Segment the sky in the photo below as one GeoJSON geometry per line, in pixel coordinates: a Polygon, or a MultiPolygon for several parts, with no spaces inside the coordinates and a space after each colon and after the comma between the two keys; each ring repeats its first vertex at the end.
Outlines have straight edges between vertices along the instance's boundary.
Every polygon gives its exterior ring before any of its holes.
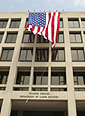
{"type": "Polygon", "coordinates": [[[35,10],[36,11],[42,11],[46,10],[44,11],[50,11],[48,10],[55,12],[56,10],[60,12],[63,10],[66,11],[85,11],[85,0],[1,0],[0,3],[0,12],[28,12],[29,9],[30,12],[35,10]]]}

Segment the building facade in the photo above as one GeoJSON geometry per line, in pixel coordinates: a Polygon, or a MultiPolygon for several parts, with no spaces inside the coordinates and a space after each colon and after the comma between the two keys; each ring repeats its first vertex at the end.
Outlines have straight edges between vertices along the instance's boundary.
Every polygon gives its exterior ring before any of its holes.
{"type": "Polygon", "coordinates": [[[85,12],[61,12],[60,19],[60,24],[59,33],[57,41],[57,43],[54,50],[53,51],[51,46],[51,42],[38,35],[34,36],[32,32],[26,31],[25,30],[27,23],[29,13],[27,12],[13,12],[11,13],[0,13],[0,116],[85,116],[85,12]]]}

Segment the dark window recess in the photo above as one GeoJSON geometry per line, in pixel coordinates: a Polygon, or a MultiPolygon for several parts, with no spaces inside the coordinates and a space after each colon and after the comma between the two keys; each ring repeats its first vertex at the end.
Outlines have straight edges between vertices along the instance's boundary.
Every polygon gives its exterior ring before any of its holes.
{"type": "Polygon", "coordinates": [[[75,72],[73,73],[74,79],[74,84],[77,85],[85,85],[85,73],[83,72],[75,72]]]}
{"type": "Polygon", "coordinates": [[[29,84],[30,76],[30,72],[18,72],[16,82],[16,84],[27,85],[29,84]]]}
{"type": "Polygon", "coordinates": [[[3,34],[5,33],[0,33],[0,44],[2,42],[3,34]]]}
{"type": "Polygon", "coordinates": [[[32,91],[48,91],[48,88],[32,88],[32,91]]]}
{"type": "Polygon", "coordinates": [[[79,28],[80,27],[79,22],[79,20],[77,19],[68,19],[68,23],[70,28],[79,28]]]}
{"type": "Polygon", "coordinates": [[[7,34],[6,43],[16,43],[17,33],[9,33],[7,34]]]}
{"type": "Polygon", "coordinates": [[[25,28],[26,28],[28,23],[28,19],[26,19],[25,28]]]}
{"type": "Polygon", "coordinates": [[[58,27],[63,28],[63,19],[60,19],[60,26],[58,27]]]}
{"type": "Polygon", "coordinates": [[[51,88],[51,91],[67,91],[67,88],[51,88]]]}
{"type": "Polygon", "coordinates": [[[49,50],[47,49],[36,49],[35,61],[38,62],[48,61],[49,55],[49,50]]]}
{"type": "Polygon", "coordinates": [[[23,39],[22,43],[34,43],[34,37],[35,37],[33,33],[24,33],[23,39]]]}
{"type": "Polygon", "coordinates": [[[37,43],[49,43],[49,41],[40,35],[37,35],[37,43]]]}
{"type": "Polygon", "coordinates": [[[20,24],[20,21],[22,20],[11,20],[11,23],[10,28],[19,28],[20,24]]]}
{"type": "Polygon", "coordinates": [[[20,56],[19,61],[32,61],[33,51],[32,49],[22,49],[20,53],[20,56]]]}
{"type": "Polygon", "coordinates": [[[11,61],[12,59],[13,53],[13,49],[3,49],[1,57],[1,61],[11,61]]]}
{"type": "Polygon", "coordinates": [[[80,33],[70,33],[70,42],[73,43],[81,43],[82,42],[82,38],[80,33]]]}
{"type": "Polygon", "coordinates": [[[11,111],[11,115],[9,116],[18,116],[18,111],[11,111]]]}
{"type": "Polygon", "coordinates": [[[65,54],[64,49],[55,49],[53,50],[52,51],[52,61],[63,62],[65,61],[65,54]]]}
{"type": "Polygon", "coordinates": [[[55,72],[51,72],[51,85],[65,85],[66,83],[66,76],[64,72],[59,72],[61,73],[55,72]]]}
{"type": "Polygon", "coordinates": [[[84,56],[84,52],[83,49],[73,49],[71,50],[72,56],[72,61],[75,62],[84,62],[85,58],[84,56]]]}
{"type": "Polygon", "coordinates": [[[48,73],[46,72],[42,73],[44,72],[35,72],[34,75],[33,84],[36,85],[48,85],[48,73]]]}
{"type": "Polygon", "coordinates": [[[58,34],[57,43],[64,43],[64,36],[63,32],[61,32],[58,34]]]}
{"type": "Polygon", "coordinates": [[[0,84],[6,84],[7,83],[8,73],[9,72],[0,72],[0,84]]]}
{"type": "Polygon", "coordinates": [[[85,29],[85,19],[81,19],[83,29],[84,27],[85,29]]]}
{"type": "Polygon", "coordinates": [[[0,28],[6,28],[8,20],[0,20],[0,28]]]}

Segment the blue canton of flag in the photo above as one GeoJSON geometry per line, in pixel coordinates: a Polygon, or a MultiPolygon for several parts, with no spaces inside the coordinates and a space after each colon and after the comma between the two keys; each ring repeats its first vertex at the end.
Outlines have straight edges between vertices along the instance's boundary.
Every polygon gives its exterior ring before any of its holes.
{"type": "Polygon", "coordinates": [[[46,13],[38,13],[40,12],[36,13],[31,13],[30,11],[29,16],[28,24],[33,26],[40,27],[44,27],[46,24],[46,13]]]}

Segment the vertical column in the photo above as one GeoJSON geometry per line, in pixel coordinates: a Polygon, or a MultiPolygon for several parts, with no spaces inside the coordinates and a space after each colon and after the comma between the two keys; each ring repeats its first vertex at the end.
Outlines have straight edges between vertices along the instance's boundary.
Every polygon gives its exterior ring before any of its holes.
{"type": "Polygon", "coordinates": [[[65,49],[66,63],[66,75],[67,85],[68,89],[67,87],[68,99],[68,116],[76,116],[76,106],[75,101],[74,90],[73,75],[72,65],[71,54],[70,41],[69,34],[68,19],[64,14],[64,29],[65,43],[65,49]]]}

